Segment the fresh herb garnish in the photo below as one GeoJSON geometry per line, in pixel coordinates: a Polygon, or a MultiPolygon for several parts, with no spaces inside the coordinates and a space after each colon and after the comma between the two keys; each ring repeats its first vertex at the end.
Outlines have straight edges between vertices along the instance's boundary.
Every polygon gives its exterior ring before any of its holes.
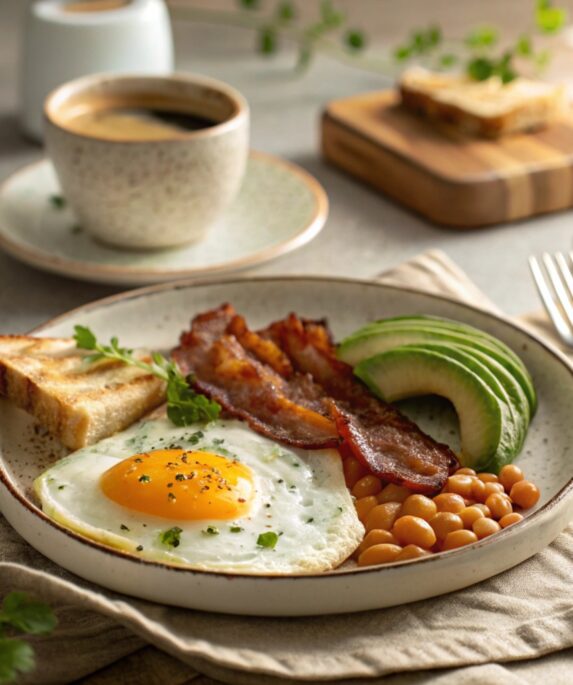
{"type": "Polygon", "coordinates": [[[32,671],[35,665],[34,653],[31,647],[23,640],[5,636],[6,629],[34,635],[46,634],[53,630],[57,623],[56,617],[48,606],[31,598],[27,594],[20,592],[12,592],[5,597],[0,610],[0,683],[9,683],[15,681],[18,675],[32,671]]]}
{"type": "Polygon", "coordinates": [[[180,541],[182,530],[180,527],[175,526],[168,530],[161,533],[160,538],[161,543],[164,545],[175,548],[180,545],[180,541]]]}
{"type": "Polygon", "coordinates": [[[205,535],[218,535],[220,530],[216,527],[211,525],[202,531],[205,535]]]}
{"type": "Polygon", "coordinates": [[[57,194],[54,194],[50,195],[49,200],[52,206],[57,209],[62,209],[66,206],[66,202],[65,198],[61,195],[57,194]]]}
{"type": "Polygon", "coordinates": [[[130,530],[129,527],[124,524],[121,524],[120,527],[120,529],[124,531],[128,531],[130,530]]]}
{"type": "Polygon", "coordinates": [[[184,426],[199,422],[209,422],[217,419],[221,410],[220,404],[195,391],[191,388],[192,376],[185,377],[174,362],[168,360],[162,355],[156,352],[152,354],[152,363],[145,362],[133,356],[133,350],[120,347],[117,337],[112,338],[109,345],[101,345],[94,334],[89,328],[77,325],[75,329],[75,338],[77,348],[94,352],[85,358],[87,362],[95,362],[104,359],[112,359],[141,369],[165,381],[167,385],[167,414],[172,423],[178,426],[184,426]]]}
{"type": "Polygon", "coordinates": [[[138,545],[136,548],[136,551],[143,551],[144,547],[142,545],[138,545]]]}
{"type": "Polygon", "coordinates": [[[259,535],[257,539],[257,545],[264,548],[272,549],[276,546],[279,536],[276,532],[268,531],[259,535]]]}
{"type": "Polygon", "coordinates": [[[230,528],[230,532],[233,533],[238,533],[243,531],[244,529],[240,526],[231,526],[230,528]]]}

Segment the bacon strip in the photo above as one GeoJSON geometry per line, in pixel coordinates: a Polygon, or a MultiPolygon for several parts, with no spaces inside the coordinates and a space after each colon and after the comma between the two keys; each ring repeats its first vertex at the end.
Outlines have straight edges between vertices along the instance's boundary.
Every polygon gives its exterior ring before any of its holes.
{"type": "Polygon", "coordinates": [[[227,304],[194,318],[190,331],[182,335],[180,345],[172,354],[183,371],[194,373],[196,388],[219,402],[227,412],[248,422],[254,430],[287,444],[308,449],[336,447],[354,455],[374,474],[388,481],[405,485],[417,492],[433,492],[441,488],[457,463],[456,457],[448,447],[433,440],[394,407],[374,397],[353,375],[351,367],[336,359],[332,338],[325,322],[302,320],[293,314],[258,333],[249,330],[244,320],[227,304]]]}
{"type": "Polygon", "coordinates": [[[245,421],[256,431],[290,445],[306,449],[337,447],[340,441],[334,420],[329,414],[323,391],[306,375],[298,375],[289,382],[269,365],[261,362],[248,349],[255,350],[265,361],[274,360],[277,366],[284,366],[283,354],[273,343],[245,330],[229,304],[220,308],[200,315],[193,320],[191,330],[183,334],[180,346],[171,354],[184,373],[194,373],[196,389],[217,401],[228,413],[245,421]],[[248,345],[246,350],[227,330],[235,330],[248,345]]]}

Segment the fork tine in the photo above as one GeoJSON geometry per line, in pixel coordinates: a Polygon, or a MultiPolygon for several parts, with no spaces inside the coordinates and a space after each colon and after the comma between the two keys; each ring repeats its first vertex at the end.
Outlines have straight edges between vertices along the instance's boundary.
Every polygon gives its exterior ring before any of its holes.
{"type": "Polygon", "coordinates": [[[548,286],[537,258],[533,257],[529,257],[529,263],[535,284],[545,308],[557,331],[561,338],[569,344],[573,344],[573,339],[569,327],[562,314],[559,308],[555,303],[552,296],[551,290],[548,286]]]}
{"type": "Polygon", "coordinates": [[[558,265],[563,279],[566,285],[569,292],[569,297],[573,299],[573,276],[571,272],[570,266],[568,265],[566,257],[563,253],[555,253],[555,259],[558,265]]]}
{"type": "Polygon", "coordinates": [[[570,296],[564,286],[554,261],[552,257],[548,253],[544,253],[543,260],[558,300],[569,321],[572,328],[573,326],[573,306],[571,302],[570,296]]]}

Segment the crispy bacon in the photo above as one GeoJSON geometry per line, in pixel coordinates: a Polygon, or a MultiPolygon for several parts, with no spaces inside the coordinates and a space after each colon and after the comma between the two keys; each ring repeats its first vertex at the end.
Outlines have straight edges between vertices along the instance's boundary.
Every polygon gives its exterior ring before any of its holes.
{"type": "Polygon", "coordinates": [[[325,322],[301,319],[293,314],[258,333],[249,330],[244,320],[227,304],[216,310],[200,315],[193,320],[191,331],[182,335],[181,344],[172,354],[183,370],[194,373],[196,388],[218,401],[228,413],[247,421],[254,430],[291,445],[308,449],[337,446],[346,454],[352,453],[374,474],[388,481],[405,485],[417,492],[432,492],[440,489],[457,463],[456,457],[448,447],[433,440],[394,407],[374,397],[362,383],[355,378],[350,366],[336,359],[332,337],[325,322]]]}
{"type": "Polygon", "coordinates": [[[374,474],[385,480],[405,485],[413,490],[430,492],[441,487],[450,473],[458,464],[456,456],[449,447],[436,441],[421,431],[418,426],[402,414],[394,407],[374,397],[353,375],[352,368],[336,358],[332,337],[324,321],[303,320],[291,313],[285,320],[273,323],[267,330],[261,332],[262,336],[273,340],[288,356],[296,371],[310,374],[334,401],[330,406],[330,412],[335,420],[339,434],[352,453],[374,474]]]}
{"type": "Polygon", "coordinates": [[[194,373],[196,389],[214,399],[230,414],[246,421],[256,431],[290,445],[307,449],[317,449],[337,446],[340,442],[334,420],[329,414],[323,391],[308,376],[300,374],[288,381],[269,365],[261,362],[250,350],[258,352],[265,361],[272,359],[279,360],[285,355],[270,341],[261,339],[254,333],[245,331],[231,306],[225,305],[219,309],[200,315],[193,320],[191,330],[183,334],[180,347],[173,351],[173,357],[184,373],[194,373]],[[238,333],[247,346],[243,347],[235,336],[225,331],[232,330],[238,333]]]}

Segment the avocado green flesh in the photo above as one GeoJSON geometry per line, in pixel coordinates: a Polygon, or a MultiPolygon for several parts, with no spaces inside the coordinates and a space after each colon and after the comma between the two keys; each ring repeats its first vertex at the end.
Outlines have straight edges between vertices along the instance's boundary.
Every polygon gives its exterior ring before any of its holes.
{"type": "Polygon", "coordinates": [[[490,368],[487,362],[478,359],[472,349],[465,350],[458,346],[436,343],[423,345],[423,349],[436,352],[446,357],[456,360],[478,376],[490,389],[502,404],[502,412],[507,423],[502,432],[502,438],[507,444],[504,453],[510,453],[514,456],[518,453],[523,443],[529,422],[529,406],[525,400],[526,411],[517,408],[509,394],[497,375],[490,368]]]}
{"type": "Polygon", "coordinates": [[[529,404],[529,416],[535,413],[537,402],[536,394],[530,377],[522,362],[512,352],[510,356],[498,345],[494,345],[489,338],[474,336],[469,332],[465,332],[461,326],[457,329],[429,325],[425,322],[419,325],[409,324],[369,324],[342,341],[337,350],[338,358],[353,366],[374,355],[404,345],[438,342],[468,347],[489,357],[507,370],[520,386],[529,404]]]}
{"type": "Polygon", "coordinates": [[[355,367],[354,373],[362,379],[374,394],[389,402],[416,396],[432,394],[439,395],[451,401],[459,416],[463,464],[477,469],[493,468],[497,471],[503,464],[510,462],[514,455],[518,441],[509,408],[479,376],[458,360],[436,351],[413,345],[409,345],[389,350],[364,360],[355,367]]]}

